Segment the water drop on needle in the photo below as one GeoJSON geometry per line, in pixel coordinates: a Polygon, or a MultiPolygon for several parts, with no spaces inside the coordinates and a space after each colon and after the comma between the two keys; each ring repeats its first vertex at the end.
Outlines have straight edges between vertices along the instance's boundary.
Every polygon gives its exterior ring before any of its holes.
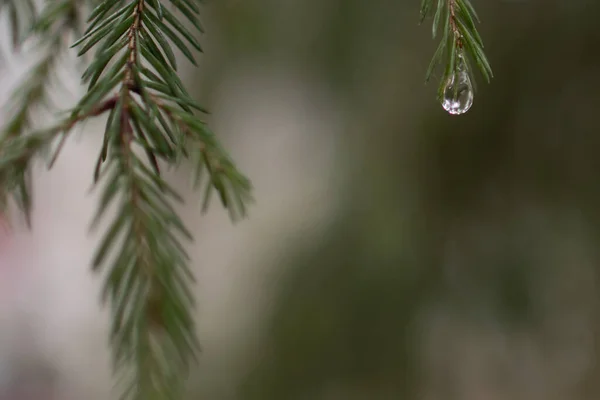
{"type": "Polygon", "coordinates": [[[474,95],[473,87],[462,55],[458,55],[459,59],[455,73],[449,77],[445,85],[442,102],[442,106],[449,114],[458,115],[466,113],[471,107],[473,103],[474,95]]]}

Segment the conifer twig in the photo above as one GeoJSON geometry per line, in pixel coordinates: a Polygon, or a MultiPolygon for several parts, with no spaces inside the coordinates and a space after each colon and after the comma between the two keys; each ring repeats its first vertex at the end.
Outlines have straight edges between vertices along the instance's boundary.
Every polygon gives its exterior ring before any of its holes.
{"type": "MultiPolygon", "coordinates": [[[[233,218],[245,216],[251,188],[249,180],[239,172],[214,135],[196,114],[207,112],[190,97],[178,76],[175,48],[191,62],[196,64],[191,48],[202,50],[194,34],[179,21],[179,15],[184,15],[198,33],[202,31],[197,0],[87,0],[93,7],[89,16],[87,29],[73,45],[81,56],[94,50],[92,58],[82,77],[87,86],[87,92],[65,118],[50,128],[26,134],[7,135],[0,143],[0,176],[6,181],[18,181],[26,174],[36,156],[46,153],[57,143],[50,161],[52,165],[74,126],[93,117],[108,115],[103,142],[96,164],[94,182],[104,184],[99,206],[91,224],[94,229],[110,207],[116,207],[116,214],[100,242],[92,263],[95,271],[104,270],[106,275],[102,295],[112,309],[111,340],[115,372],[121,386],[121,398],[127,400],[180,399],[187,373],[199,350],[192,313],[194,300],[189,287],[194,281],[184,243],[193,237],[175,210],[175,204],[183,202],[182,198],[161,176],[160,164],[175,166],[185,159],[193,164],[195,189],[204,186],[203,211],[207,208],[212,193],[216,193],[233,218]]],[[[7,193],[17,196],[23,193],[30,205],[29,192],[18,185],[7,185],[7,193]]],[[[21,132],[27,128],[26,119],[19,117],[16,129],[8,131],[21,132]]],[[[72,15],[67,8],[53,12],[55,17],[72,15]]],[[[34,70],[32,74],[39,78],[44,74],[34,70]]],[[[26,108],[31,106],[31,99],[26,96],[26,108]]],[[[74,6],[76,1],[62,0],[74,6]]]]}
{"type": "Polygon", "coordinates": [[[470,61],[474,61],[486,81],[489,82],[493,76],[490,64],[483,51],[484,45],[475,25],[479,20],[470,0],[422,0],[421,7],[421,23],[428,15],[433,14],[432,35],[435,39],[440,29],[442,38],[426,73],[426,81],[429,81],[436,67],[441,64],[445,65],[444,71],[440,81],[438,96],[442,98],[446,83],[456,72],[461,62],[471,77],[471,81],[475,82],[470,61]]]}
{"type": "MultiPolygon", "coordinates": [[[[12,104],[8,120],[0,131],[0,148],[7,141],[28,133],[33,127],[33,115],[37,108],[48,106],[49,94],[49,86],[54,76],[58,64],[68,47],[64,40],[64,36],[74,32],[80,23],[77,17],[76,4],[73,0],[58,0],[50,3],[38,14],[32,2],[16,0],[5,0],[0,5],[0,12],[5,5],[9,11],[15,46],[26,38],[32,38],[35,42],[34,50],[42,55],[26,75],[12,95],[12,104]],[[23,29],[19,24],[22,19],[30,20],[29,28],[25,36],[16,36],[23,29]]],[[[24,213],[29,225],[30,219],[31,197],[29,193],[28,172],[24,170],[10,178],[0,171],[0,205],[2,210],[6,208],[8,195],[11,191],[7,188],[19,188],[12,191],[12,196],[18,206],[24,213]]]]}

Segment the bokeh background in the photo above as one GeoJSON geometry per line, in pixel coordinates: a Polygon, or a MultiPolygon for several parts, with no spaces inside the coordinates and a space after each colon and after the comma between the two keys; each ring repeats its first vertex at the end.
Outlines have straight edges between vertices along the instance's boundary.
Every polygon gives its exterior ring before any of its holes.
{"type": "MultiPolygon", "coordinates": [[[[214,0],[205,4],[205,51],[199,69],[183,72],[193,94],[213,112],[208,121],[254,184],[256,201],[248,219],[234,226],[216,201],[207,216],[200,215],[199,199],[188,191],[185,170],[170,177],[190,201],[181,211],[196,237],[193,253],[197,284],[199,334],[204,348],[199,368],[190,380],[190,399],[231,400],[577,400],[597,399],[600,395],[599,351],[600,313],[598,278],[600,254],[600,132],[597,118],[600,105],[600,2],[588,0],[472,0],[483,23],[479,27],[495,76],[490,86],[480,79],[473,107],[464,117],[448,116],[436,101],[436,83],[424,86],[423,77],[438,42],[431,39],[429,20],[419,27],[419,0],[214,0]]],[[[88,266],[98,237],[86,231],[97,203],[89,188],[104,121],[98,120],[79,129],[50,173],[41,167],[36,171],[34,229],[15,228],[0,239],[0,392],[35,387],[57,400],[112,399],[107,341],[107,314],[98,305],[99,277],[91,275],[88,266]]],[[[70,107],[80,94],[78,64],[66,56],[55,103],[61,108],[70,107]]],[[[35,53],[6,59],[0,78],[0,95],[4,103],[35,53]]]]}

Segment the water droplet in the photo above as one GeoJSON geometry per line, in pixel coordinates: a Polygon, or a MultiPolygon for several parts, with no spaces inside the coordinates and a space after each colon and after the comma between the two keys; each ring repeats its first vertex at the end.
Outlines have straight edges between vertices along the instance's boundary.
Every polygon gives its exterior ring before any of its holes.
{"type": "Polygon", "coordinates": [[[473,103],[474,95],[473,87],[462,55],[458,55],[459,59],[457,62],[456,72],[448,79],[445,85],[442,102],[442,107],[449,113],[455,115],[465,114],[471,107],[473,103]]]}

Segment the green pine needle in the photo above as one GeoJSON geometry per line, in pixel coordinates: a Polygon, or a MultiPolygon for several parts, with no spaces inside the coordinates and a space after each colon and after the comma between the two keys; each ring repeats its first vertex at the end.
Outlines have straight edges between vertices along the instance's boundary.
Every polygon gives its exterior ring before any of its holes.
{"type": "Polygon", "coordinates": [[[442,38],[427,70],[425,79],[427,83],[430,80],[437,66],[441,65],[445,66],[440,82],[439,94],[443,93],[446,82],[455,72],[457,67],[456,61],[460,53],[465,54],[465,66],[470,74],[472,74],[471,62],[475,62],[484,79],[489,83],[494,74],[483,50],[484,46],[480,35],[474,24],[480,21],[470,1],[471,0],[422,0],[421,7],[421,22],[433,12],[432,36],[436,38],[441,28],[442,38]]]}

